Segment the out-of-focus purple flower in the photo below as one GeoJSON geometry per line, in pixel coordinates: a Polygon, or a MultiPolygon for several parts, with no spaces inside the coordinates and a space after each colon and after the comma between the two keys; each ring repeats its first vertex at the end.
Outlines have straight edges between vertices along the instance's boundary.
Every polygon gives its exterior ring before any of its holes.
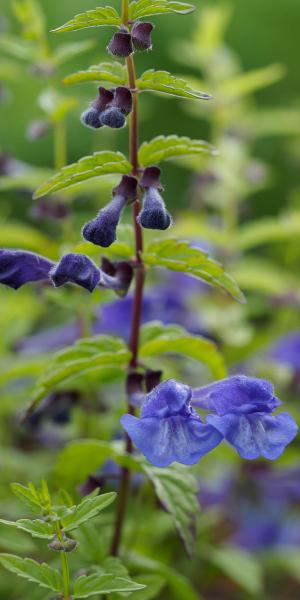
{"type": "Polygon", "coordinates": [[[63,256],[59,262],[55,263],[41,256],[30,252],[18,250],[8,250],[4,249],[0,251],[0,282],[12,288],[17,289],[26,283],[37,281],[50,280],[56,288],[69,282],[74,283],[92,292],[97,286],[126,292],[131,280],[127,271],[126,278],[124,268],[118,271],[116,266],[116,276],[111,276],[100,270],[88,256],[82,254],[70,253],[63,256]]]}
{"type": "Polygon", "coordinates": [[[195,464],[199,459],[218,445],[222,439],[222,435],[214,428],[202,422],[199,416],[191,407],[192,390],[187,386],[174,380],[167,380],[159,385],[147,395],[141,411],[141,418],[128,414],[123,416],[120,421],[126,431],[135,444],[151,463],[159,467],[165,467],[175,461],[185,464],[195,464]]]}
{"type": "Polygon", "coordinates": [[[208,414],[206,418],[207,422],[216,428],[224,437],[238,452],[243,459],[254,459],[260,456],[273,460],[279,457],[287,446],[295,437],[298,429],[295,420],[286,412],[275,416],[269,414],[281,404],[274,394],[271,384],[267,381],[244,376],[236,375],[193,391],[193,404],[205,410],[212,411],[217,414],[208,414]]]}
{"type": "Polygon", "coordinates": [[[284,336],[275,343],[269,350],[268,355],[271,359],[277,363],[289,366],[296,372],[300,372],[300,330],[291,333],[284,336]]]}

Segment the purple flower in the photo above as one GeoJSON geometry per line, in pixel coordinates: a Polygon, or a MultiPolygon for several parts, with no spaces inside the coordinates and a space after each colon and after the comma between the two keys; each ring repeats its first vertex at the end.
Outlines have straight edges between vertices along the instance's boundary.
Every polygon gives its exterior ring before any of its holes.
{"type": "Polygon", "coordinates": [[[296,436],[298,428],[293,418],[285,412],[273,417],[270,413],[282,403],[274,396],[272,384],[264,380],[238,375],[214,383],[193,391],[193,404],[206,410],[212,411],[217,414],[207,414],[206,422],[216,428],[232,446],[236,448],[241,457],[247,459],[253,459],[263,456],[271,460],[277,459],[281,455],[285,448],[296,436]]]}
{"type": "Polygon", "coordinates": [[[115,277],[100,270],[88,256],[81,254],[70,253],[63,256],[59,262],[55,263],[39,255],[30,252],[19,250],[8,250],[4,249],[0,251],[0,282],[13,288],[17,289],[26,283],[30,282],[46,280],[50,281],[56,288],[69,282],[74,283],[92,292],[97,286],[117,290],[121,292],[127,291],[131,280],[131,267],[125,268],[123,263],[121,268],[113,266],[115,277]]]}
{"type": "Polygon", "coordinates": [[[163,189],[160,180],[160,176],[161,170],[157,167],[153,166],[145,169],[141,178],[140,184],[145,190],[143,198],[143,207],[137,219],[141,226],[148,229],[164,230],[170,227],[172,220],[170,215],[166,209],[165,204],[160,192],[163,189]]]}
{"type": "Polygon", "coordinates": [[[128,31],[126,27],[121,27],[118,32],[114,33],[114,34],[107,48],[110,53],[114,56],[123,57],[128,57],[133,51],[131,35],[129,31],[128,31]]]}
{"type": "Polygon", "coordinates": [[[300,330],[296,331],[284,336],[273,345],[269,352],[269,356],[277,363],[287,365],[291,367],[295,372],[300,372],[300,330]]]}
{"type": "Polygon", "coordinates": [[[126,121],[126,117],[132,110],[132,94],[129,88],[124,86],[119,86],[113,89],[107,89],[101,86],[98,89],[99,95],[86,111],[83,112],[81,116],[81,122],[88,127],[94,129],[98,129],[105,125],[114,128],[120,128],[124,126],[126,121]]]}
{"type": "Polygon", "coordinates": [[[176,461],[186,465],[194,464],[204,455],[217,446],[221,441],[223,436],[213,427],[202,422],[199,416],[191,407],[191,401],[192,391],[190,387],[171,379],[162,383],[147,395],[141,411],[141,417],[137,418],[129,414],[124,415],[121,419],[121,423],[133,442],[151,463],[158,467],[165,467],[176,461]]]}
{"type": "Polygon", "coordinates": [[[152,30],[154,29],[154,25],[149,22],[141,22],[137,21],[133,26],[131,33],[132,35],[132,42],[135,50],[140,51],[151,50],[152,46],[151,37],[152,30]]]}

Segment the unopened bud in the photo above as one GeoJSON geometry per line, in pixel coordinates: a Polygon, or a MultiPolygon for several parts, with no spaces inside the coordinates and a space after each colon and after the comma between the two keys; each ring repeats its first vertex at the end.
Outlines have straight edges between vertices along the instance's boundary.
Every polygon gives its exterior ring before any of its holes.
{"type": "Polygon", "coordinates": [[[107,206],[100,211],[97,217],[89,222],[83,227],[82,234],[85,239],[93,244],[108,248],[116,239],[116,230],[121,214],[127,200],[122,196],[116,195],[107,206]]]}
{"type": "Polygon", "coordinates": [[[75,540],[64,536],[62,540],[58,540],[60,539],[58,537],[54,537],[52,541],[48,544],[48,546],[51,550],[59,552],[63,552],[67,553],[71,552],[77,548],[78,544],[79,543],[75,540]]]}
{"type": "Polygon", "coordinates": [[[80,119],[82,124],[92,129],[98,129],[102,127],[102,124],[100,120],[100,113],[92,106],[82,113],[80,119]]]}
{"type": "Polygon", "coordinates": [[[112,107],[110,107],[101,113],[100,118],[101,123],[102,127],[103,125],[107,126],[111,128],[116,128],[116,129],[124,127],[125,123],[126,123],[126,119],[123,113],[118,108],[112,107]]]}
{"type": "Polygon", "coordinates": [[[83,254],[70,253],[63,256],[61,260],[51,269],[49,275],[55,287],[59,287],[64,284],[70,282],[74,283],[92,292],[99,283],[101,275],[100,271],[89,257],[83,254]]]}
{"type": "Polygon", "coordinates": [[[136,22],[133,27],[131,32],[133,45],[135,50],[140,51],[150,50],[152,48],[151,33],[154,28],[153,24],[149,22],[136,22]]]}
{"type": "Polygon", "coordinates": [[[115,33],[107,48],[110,53],[115,56],[122,57],[128,57],[131,53],[132,55],[133,49],[131,35],[126,28],[122,27],[119,31],[115,33]]]}
{"type": "Polygon", "coordinates": [[[138,217],[138,221],[142,227],[149,229],[166,230],[171,224],[172,220],[170,215],[167,211],[163,200],[159,192],[156,188],[149,188],[145,190],[143,201],[143,208],[138,217]]]}

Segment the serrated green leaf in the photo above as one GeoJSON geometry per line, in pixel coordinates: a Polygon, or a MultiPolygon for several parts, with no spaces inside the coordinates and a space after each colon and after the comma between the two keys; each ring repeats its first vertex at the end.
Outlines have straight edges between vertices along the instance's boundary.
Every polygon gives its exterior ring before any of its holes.
{"type": "Polygon", "coordinates": [[[221,569],[226,575],[250,594],[261,595],[263,591],[263,576],[261,564],[259,562],[255,557],[249,553],[233,547],[233,546],[226,545],[226,546],[213,549],[207,553],[211,561],[221,569]]]}
{"type": "Polygon", "coordinates": [[[217,153],[215,148],[212,145],[205,141],[199,140],[193,140],[187,137],[179,137],[175,135],[167,136],[159,136],[148,142],[144,142],[141,146],[139,152],[139,163],[143,166],[149,166],[167,160],[175,159],[181,157],[203,154],[213,155],[217,153]]]}
{"type": "Polygon", "coordinates": [[[82,158],[76,163],[66,166],[46,183],[38,188],[34,195],[34,198],[39,198],[47,194],[62,190],[88,179],[108,174],[126,174],[130,172],[131,166],[122,153],[118,152],[104,151],[99,151],[90,156],[86,156],[82,158]]]}
{"type": "Polygon", "coordinates": [[[53,354],[47,369],[38,381],[36,385],[31,408],[37,404],[43,397],[58,385],[75,377],[81,376],[86,373],[93,370],[99,371],[99,378],[101,375],[101,369],[104,368],[120,369],[127,364],[130,358],[130,353],[124,341],[120,339],[102,335],[91,338],[87,338],[79,340],[73,345],[53,354]]]}
{"type": "Polygon", "coordinates": [[[61,33],[69,31],[74,31],[86,28],[102,26],[117,26],[121,24],[121,19],[118,13],[114,8],[109,6],[99,7],[74,16],[73,18],[63,25],[51,31],[54,33],[61,33]]]}
{"type": "Polygon", "coordinates": [[[175,13],[184,15],[192,12],[196,9],[193,5],[181,2],[169,0],[137,0],[130,3],[129,14],[130,12],[130,19],[135,20],[147,16],[155,15],[160,14],[164,14],[175,13]]]}
{"type": "Polygon", "coordinates": [[[140,355],[143,359],[152,356],[158,356],[164,353],[175,353],[190,357],[208,366],[214,377],[218,379],[226,376],[226,370],[222,356],[213,342],[200,336],[194,336],[189,333],[182,327],[175,325],[167,325],[157,321],[143,325],[141,333],[140,355]]]}
{"type": "Polygon", "coordinates": [[[17,575],[30,581],[38,584],[42,587],[52,590],[56,592],[61,592],[63,588],[63,584],[61,575],[58,570],[53,569],[45,563],[40,563],[28,558],[19,557],[14,555],[2,553],[0,556],[0,562],[4,568],[17,575]]]}
{"type": "Polygon", "coordinates": [[[229,294],[236,300],[240,302],[244,302],[245,298],[232,277],[226,273],[221,265],[207,256],[205,252],[197,248],[190,246],[188,242],[174,239],[153,242],[148,246],[143,256],[146,264],[153,266],[161,266],[174,271],[184,272],[205,281],[211,285],[221,289],[229,294]]]}
{"type": "Polygon", "coordinates": [[[144,464],[143,469],[155,488],[156,495],[165,509],[171,516],[178,532],[185,545],[188,554],[192,554],[195,536],[195,521],[199,508],[199,503],[197,498],[198,486],[197,482],[193,475],[185,469],[181,467],[158,468],[144,464]]]}
{"type": "Polygon", "coordinates": [[[32,486],[28,487],[22,485],[18,483],[12,483],[11,486],[12,491],[19,499],[22,502],[27,506],[35,513],[41,513],[43,506],[36,489],[32,486]]]}
{"type": "Polygon", "coordinates": [[[111,492],[92,497],[86,497],[80,504],[76,506],[74,512],[62,520],[64,529],[66,531],[71,531],[75,529],[84,523],[95,517],[115,500],[116,496],[116,492],[111,492]]]}
{"type": "Polygon", "coordinates": [[[75,580],[73,596],[75,598],[86,598],[94,595],[103,594],[108,594],[114,592],[133,592],[144,588],[145,586],[137,583],[129,579],[119,577],[109,574],[93,574],[88,576],[81,576],[75,580]]]}
{"type": "Polygon", "coordinates": [[[210,95],[204,92],[198,91],[189,86],[187,82],[183,79],[175,76],[166,71],[156,71],[152,69],[143,73],[143,74],[136,82],[137,88],[141,91],[149,91],[158,92],[179,97],[194,99],[200,99],[207,100],[212,99],[210,95]]]}
{"type": "Polygon", "coordinates": [[[53,536],[53,530],[50,524],[44,521],[37,519],[38,520],[22,519],[14,522],[0,519],[0,523],[29,533],[34,537],[46,539],[51,539],[53,536]]]}
{"type": "Polygon", "coordinates": [[[89,82],[93,81],[98,82],[106,82],[118,85],[126,85],[127,81],[127,71],[125,66],[115,61],[116,62],[103,62],[97,65],[92,65],[86,70],[82,70],[67,76],[63,79],[63,83],[67,85],[89,82]]]}

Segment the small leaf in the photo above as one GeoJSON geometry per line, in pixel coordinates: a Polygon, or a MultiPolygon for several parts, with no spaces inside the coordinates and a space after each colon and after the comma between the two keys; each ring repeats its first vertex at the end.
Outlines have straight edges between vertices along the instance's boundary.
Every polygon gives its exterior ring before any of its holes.
{"type": "Polygon", "coordinates": [[[11,486],[12,491],[19,499],[22,502],[27,506],[34,512],[39,514],[42,511],[43,505],[36,489],[31,485],[28,487],[22,485],[18,483],[12,483],[11,486]]]}
{"type": "Polygon", "coordinates": [[[245,299],[235,281],[230,275],[226,273],[221,265],[207,256],[205,252],[197,248],[190,246],[188,242],[174,239],[157,241],[150,244],[143,255],[145,263],[152,266],[162,266],[168,269],[186,273],[205,281],[211,285],[217,287],[230,294],[236,300],[243,303],[245,299]]]}
{"type": "Polygon", "coordinates": [[[177,530],[184,543],[188,553],[192,554],[195,536],[195,519],[199,510],[199,503],[197,497],[198,487],[197,482],[193,475],[185,469],[181,467],[158,468],[144,464],[142,468],[154,486],[158,498],[167,512],[171,515],[177,530]]]}
{"type": "Polygon", "coordinates": [[[135,592],[134,600],[153,600],[159,596],[159,594],[166,585],[165,579],[161,576],[148,574],[150,575],[143,575],[135,576],[135,580],[139,583],[144,584],[146,587],[143,589],[135,592]]]}
{"type": "Polygon", "coordinates": [[[99,64],[90,66],[87,70],[75,72],[67,76],[63,79],[63,83],[68,85],[96,81],[94,82],[112,83],[118,85],[126,85],[127,81],[127,74],[126,67],[117,62],[103,62],[99,64]]]}
{"type": "Polygon", "coordinates": [[[75,580],[73,596],[75,598],[86,598],[94,595],[103,594],[108,594],[114,592],[133,592],[144,588],[144,585],[136,583],[129,579],[119,577],[109,574],[93,574],[88,576],[81,576],[75,580]]]}
{"type": "Polygon", "coordinates": [[[209,559],[216,565],[231,579],[249,593],[252,594],[261,596],[263,591],[263,575],[261,565],[256,557],[249,553],[228,545],[223,547],[219,547],[208,552],[209,559]]]}
{"type": "Polygon", "coordinates": [[[87,497],[78,505],[76,507],[75,511],[62,520],[64,529],[66,531],[71,531],[75,529],[84,523],[95,517],[115,500],[116,496],[116,492],[111,492],[92,497],[87,497]]]}
{"type": "Polygon", "coordinates": [[[60,33],[70,31],[74,31],[86,28],[111,25],[114,26],[119,26],[121,23],[121,19],[119,15],[113,7],[107,6],[105,7],[99,7],[74,16],[73,18],[63,25],[51,31],[55,33],[60,33]]]}
{"type": "Polygon", "coordinates": [[[75,377],[81,376],[86,373],[93,370],[99,371],[100,378],[102,368],[108,368],[119,369],[127,364],[130,358],[130,354],[124,341],[120,339],[107,336],[94,336],[96,337],[81,339],[73,345],[53,354],[47,369],[38,381],[35,389],[33,402],[31,406],[31,410],[42,398],[59,384],[75,377]]]}
{"type": "Polygon", "coordinates": [[[135,20],[147,16],[155,15],[160,14],[164,14],[175,13],[184,15],[192,12],[196,9],[193,5],[181,2],[169,0],[137,0],[130,3],[130,19],[135,20]]]}
{"type": "Polygon", "coordinates": [[[57,65],[61,65],[77,56],[94,48],[95,44],[94,40],[84,40],[77,42],[72,42],[61,44],[54,49],[53,53],[53,57],[54,61],[57,65]]]}
{"type": "Polygon", "coordinates": [[[31,534],[34,537],[46,539],[51,539],[53,536],[53,530],[50,524],[44,521],[40,520],[21,519],[17,521],[13,522],[0,519],[0,523],[9,526],[14,527],[21,530],[31,534]]]}
{"type": "Polygon", "coordinates": [[[126,174],[130,172],[131,166],[122,153],[119,152],[99,151],[90,156],[86,156],[82,158],[76,163],[66,166],[46,183],[38,188],[33,198],[39,198],[45,195],[56,191],[65,189],[76,183],[99,176],[116,173],[126,174]]]}
{"type": "Polygon", "coordinates": [[[193,140],[187,137],[179,137],[175,135],[167,136],[159,136],[148,142],[144,142],[141,146],[139,152],[139,161],[142,166],[149,166],[167,160],[202,154],[216,155],[216,151],[214,147],[206,141],[198,140],[193,140]]]}
{"type": "Polygon", "coordinates": [[[143,359],[152,356],[158,356],[163,353],[172,353],[181,354],[192,358],[207,365],[215,378],[224,378],[226,375],[226,370],[222,356],[213,342],[200,336],[194,336],[189,333],[182,327],[175,325],[168,325],[158,322],[148,323],[142,327],[141,336],[140,354],[143,359]]]}
{"type": "Polygon", "coordinates": [[[61,575],[58,570],[56,570],[50,567],[45,563],[40,563],[28,558],[19,557],[14,555],[2,553],[0,556],[0,562],[4,568],[17,575],[30,581],[38,584],[42,587],[47,588],[56,592],[61,592],[63,588],[63,584],[61,575]]]}
{"type": "Polygon", "coordinates": [[[15,15],[22,26],[22,34],[27,39],[42,42],[45,36],[45,17],[39,2],[35,0],[15,0],[12,4],[15,15]]]}
{"type": "Polygon", "coordinates": [[[149,91],[158,92],[184,98],[208,100],[212,98],[209,94],[196,90],[189,86],[185,80],[175,76],[166,71],[156,71],[152,69],[143,73],[143,74],[136,82],[137,86],[140,91],[149,91]]]}

